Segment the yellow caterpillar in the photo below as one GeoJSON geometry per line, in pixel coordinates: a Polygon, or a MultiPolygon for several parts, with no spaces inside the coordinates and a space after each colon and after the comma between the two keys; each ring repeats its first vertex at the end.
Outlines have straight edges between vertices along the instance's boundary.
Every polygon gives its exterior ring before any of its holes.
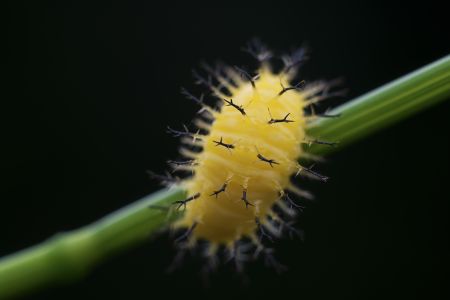
{"type": "Polygon", "coordinates": [[[185,179],[179,183],[188,193],[188,199],[176,202],[177,208],[186,210],[183,217],[175,224],[175,228],[186,228],[188,244],[194,245],[197,240],[204,240],[208,242],[210,255],[223,246],[232,253],[237,242],[248,238],[260,252],[264,248],[261,239],[261,232],[275,237],[281,234],[283,226],[287,224],[274,208],[278,209],[284,216],[293,217],[295,204],[287,194],[291,193],[299,197],[310,197],[309,193],[301,190],[291,183],[291,176],[302,172],[326,181],[327,177],[320,175],[309,168],[302,167],[298,162],[305,154],[301,147],[302,143],[321,142],[307,137],[305,131],[309,121],[317,115],[306,116],[305,109],[327,96],[326,91],[330,86],[322,81],[306,85],[302,82],[291,85],[298,67],[304,58],[303,49],[283,58],[284,67],[280,72],[274,72],[270,63],[271,53],[263,46],[252,44],[248,50],[261,62],[256,76],[252,76],[240,68],[223,66],[219,71],[206,66],[211,77],[205,79],[195,73],[199,83],[205,84],[219,101],[217,108],[206,105],[202,97],[196,97],[183,89],[182,93],[201,105],[201,117],[194,121],[198,129],[197,133],[168,129],[177,136],[181,136],[184,145],[179,152],[187,159],[179,162],[170,162],[175,169],[192,172],[192,176],[185,179]],[[216,82],[216,86],[212,82],[212,77],[216,82]],[[200,152],[191,149],[203,149],[200,152]]]}

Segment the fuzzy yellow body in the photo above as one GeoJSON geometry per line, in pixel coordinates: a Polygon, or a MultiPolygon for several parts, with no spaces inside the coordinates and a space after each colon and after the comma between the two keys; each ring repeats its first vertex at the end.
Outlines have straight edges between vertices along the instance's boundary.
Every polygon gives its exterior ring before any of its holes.
{"type": "Polygon", "coordinates": [[[233,93],[231,97],[222,96],[244,110],[245,115],[233,106],[229,105],[224,101],[220,112],[212,112],[214,119],[212,124],[199,123],[199,127],[209,130],[208,134],[193,142],[204,147],[201,153],[188,153],[195,162],[192,167],[194,176],[184,181],[183,185],[190,196],[200,193],[200,197],[186,203],[186,210],[182,219],[177,223],[178,227],[191,227],[196,225],[192,233],[193,240],[204,239],[215,245],[230,245],[244,237],[254,238],[259,224],[267,225],[267,217],[273,215],[272,211],[273,205],[282,204],[280,198],[284,190],[290,187],[290,176],[298,170],[298,160],[302,153],[300,145],[304,141],[306,121],[303,110],[306,100],[302,92],[295,89],[289,90],[279,95],[284,86],[289,86],[288,78],[279,74],[275,74],[267,67],[262,67],[259,71],[259,78],[254,81],[255,87],[249,82],[234,77],[235,86],[231,85],[226,87],[233,93]],[[289,112],[288,120],[293,122],[269,122],[269,120],[282,120],[289,112]],[[217,143],[222,139],[223,143],[233,147],[227,147],[217,143]],[[261,158],[274,161],[272,165],[261,158]],[[223,192],[214,193],[225,187],[223,192]]]}

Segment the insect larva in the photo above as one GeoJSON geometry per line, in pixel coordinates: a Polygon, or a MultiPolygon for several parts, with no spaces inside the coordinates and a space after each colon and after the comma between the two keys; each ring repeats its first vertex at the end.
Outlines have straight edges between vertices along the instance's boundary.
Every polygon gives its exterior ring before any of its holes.
{"type": "Polygon", "coordinates": [[[309,198],[310,194],[300,189],[291,182],[291,175],[303,174],[326,182],[328,178],[307,167],[300,166],[298,161],[305,154],[301,144],[317,143],[326,146],[335,144],[306,136],[306,129],[309,118],[321,116],[314,113],[313,105],[327,96],[330,85],[322,81],[308,84],[302,81],[291,86],[298,68],[304,60],[305,50],[299,50],[290,55],[283,56],[284,68],[279,72],[274,72],[269,61],[274,55],[260,44],[249,46],[246,50],[261,62],[256,77],[241,68],[224,66],[219,69],[204,66],[210,77],[202,77],[199,73],[194,72],[197,82],[207,87],[218,100],[217,110],[205,104],[203,95],[198,98],[182,88],[182,93],[201,107],[201,111],[207,111],[208,123],[200,118],[195,121],[199,131],[191,131],[186,127],[181,131],[168,128],[169,133],[181,138],[188,146],[203,147],[199,153],[182,147],[183,161],[169,161],[175,169],[192,170],[192,176],[185,178],[179,184],[186,190],[189,197],[175,203],[176,207],[185,211],[183,217],[175,224],[175,228],[186,228],[186,232],[182,237],[192,244],[199,240],[208,241],[211,250],[223,246],[236,255],[237,246],[244,238],[252,241],[257,253],[271,254],[268,260],[273,262],[272,251],[264,250],[263,239],[271,240],[287,229],[291,234],[300,235],[292,226],[292,222],[286,222],[274,211],[277,206],[284,216],[291,217],[295,215],[295,209],[302,210],[303,206],[295,202],[287,193],[302,198],[309,198]],[[309,107],[312,114],[308,116],[304,111],[309,107]]]}

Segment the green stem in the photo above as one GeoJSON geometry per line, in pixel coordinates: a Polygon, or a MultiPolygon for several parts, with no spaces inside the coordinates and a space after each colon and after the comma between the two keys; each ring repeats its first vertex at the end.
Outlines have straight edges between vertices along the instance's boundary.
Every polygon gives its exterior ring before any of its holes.
{"type": "Polygon", "coordinates": [[[185,192],[176,188],[171,190],[166,189],[150,195],[103,218],[98,221],[80,229],[64,233],[60,233],[38,245],[5,257],[0,260],[0,300],[9,297],[14,297],[27,292],[50,285],[73,281],[83,276],[98,263],[108,257],[123,250],[130,248],[149,239],[151,234],[168,224],[176,215],[169,217],[163,207],[168,207],[174,201],[185,198],[185,192]]]}
{"type": "Polygon", "coordinates": [[[339,149],[390,125],[439,102],[448,99],[450,92],[450,55],[447,56],[411,73],[367,93],[332,110],[329,114],[340,114],[340,117],[331,119],[321,119],[312,124],[308,131],[309,135],[320,139],[339,142],[338,147],[325,147],[318,145],[313,145],[307,151],[317,154],[323,155],[339,149]]]}
{"type": "MultiPolygon", "coordinates": [[[[176,216],[168,217],[166,212],[158,206],[168,206],[175,201],[186,198],[184,190],[175,188],[170,190],[165,189],[142,199],[90,225],[74,231],[59,234],[38,245],[0,259],[0,299],[17,296],[45,286],[73,281],[84,275],[102,260],[114,254],[148,240],[151,234],[168,224],[176,216]],[[152,210],[149,206],[155,206],[152,210]]],[[[331,119],[321,119],[311,125],[309,135],[326,140],[340,140],[340,146],[335,148],[312,146],[308,151],[318,154],[326,154],[332,149],[338,149],[423,109],[447,98],[450,94],[450,55],[334,109],[331,113],[340,113],[342,117],[331,119]]]]}

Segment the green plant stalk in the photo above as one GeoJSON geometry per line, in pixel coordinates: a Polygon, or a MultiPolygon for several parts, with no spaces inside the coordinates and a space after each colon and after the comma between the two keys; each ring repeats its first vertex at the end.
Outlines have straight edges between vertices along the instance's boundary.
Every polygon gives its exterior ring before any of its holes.
{"type": "Polygon", "coordinates": [[[145,197],[89,225],[73,231],[58,234],[38,245],[5,257],[0,260],[0,299],[17,296],[42,287],[73,281],[83,276],[94,266],[106,258],[119,252],[149,240],[152,233],[160,229],[177,217],[176,213],[168,215],[164,207],[169,207],[172,202],[185,198],[185,192],[177,187],[172,189],[165,189],[145,197]]]}
{"type": "Polygon", "coordinates": [[[448,99],[450,94],[450,54],[441,59],[365,94],[336,108],[329,112],[330,115],[341,115],[337,118],[322,118],[313,123],[308,130],[309,135],[319,139],[338,142],[338,147],[325,147],[318,145],[313,145],[307,150],[315,154],[326,155],[333,151],[338,150],[362,138],[391,125],[441,101],[448,99]]]}
{"type": "MultiPolygon", "coordinates": [[[[184,199],[186,195],[184,191],[178,188],[160,190],[87,226],[70,232],[61,233],[38,245],[0,259],[0,299],[16,296],[50,285],[71,282],[83,276],[101,261],[117,253],[149,240],[151,234],[169,224],[177,215],[169,216],[160,206],[169,206],[175,201],[184,199]]],[[[310,152],[323,155],[329,153],[333,149],[338,149],[387,126],[449,97],[450,93],[450,55],[334,109],[331,114],[340,113],[342,117],[330,119],[321,119],[312,124],[308,134],[322,139],[340,141],[340,146],[335,148],[311,146],[310,152]]]]}

